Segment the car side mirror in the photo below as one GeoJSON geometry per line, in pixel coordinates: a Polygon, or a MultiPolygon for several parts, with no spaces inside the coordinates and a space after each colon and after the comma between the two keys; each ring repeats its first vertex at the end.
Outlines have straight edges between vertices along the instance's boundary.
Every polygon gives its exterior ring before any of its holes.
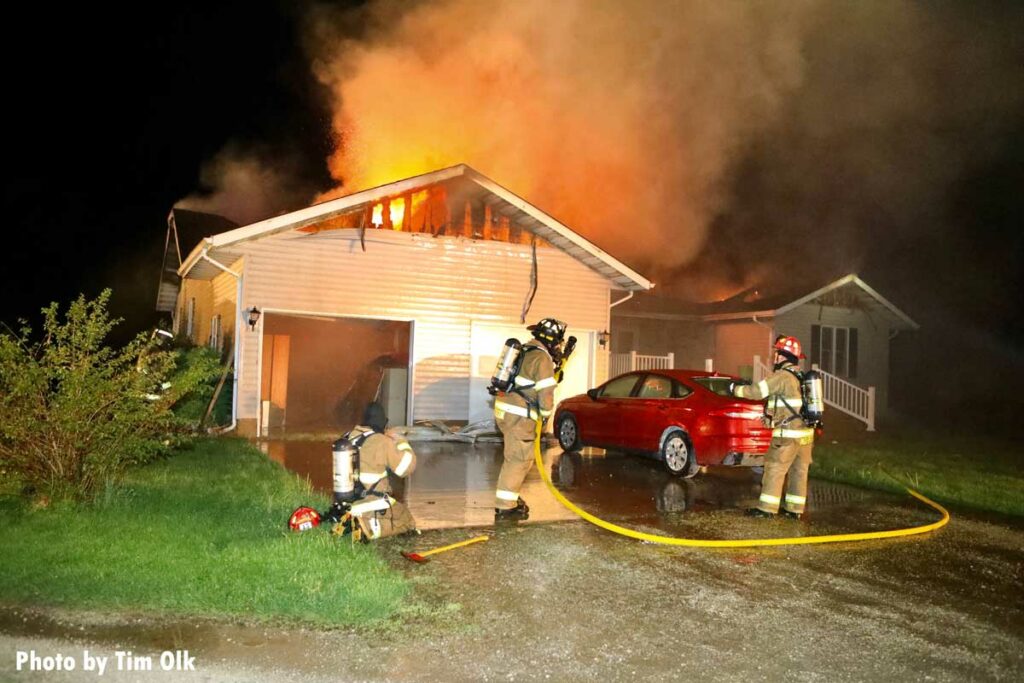
{"type": "Polygon", "coordinates": [[[599,394],[597,388],[592,388],[594,389],[589,389],[586,393],[591,400],[597,400],[599,394]]]}

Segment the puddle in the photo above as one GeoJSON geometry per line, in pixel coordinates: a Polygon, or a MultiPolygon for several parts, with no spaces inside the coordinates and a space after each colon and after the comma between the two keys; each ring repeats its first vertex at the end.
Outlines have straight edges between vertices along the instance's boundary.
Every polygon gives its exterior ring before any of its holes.
{"type": "MultiPolygon", "coordinates": [[[[587,511],[612,522],[653,527],[678,536],[684,528],[691,531],[696,517],[709,512],[743,509],[756,503],[760,487],[760,471],[747,468],[712,468],[690,480],[673,477],[654,459],[589,448],[577,453],[565,453],[558,446],[545,451],[544,460],[554,483],[571,501],[587,511]]],[[[408,504],[421,530],[493,525],[494,488],[502,461],[502,445],[493,443],[413,442],[418,466],[409,478],[395,487],[396,496],[408,504]]],[[[812,480],[809,495],[811,513],[807,516],[817,524],[865,530],[876,527],[861,513],[872,504],[898,505],[901,498],[845,486],[812,480]]],[[[325,492],[332,490],[330,441],[272,440],[261,442],[259,447],[272,458],[325,492]]],[[[531,507],[530,523],[577,519],[575,515],[551,496],[535,469],[527,478],[521,493],[531,507]]]]}

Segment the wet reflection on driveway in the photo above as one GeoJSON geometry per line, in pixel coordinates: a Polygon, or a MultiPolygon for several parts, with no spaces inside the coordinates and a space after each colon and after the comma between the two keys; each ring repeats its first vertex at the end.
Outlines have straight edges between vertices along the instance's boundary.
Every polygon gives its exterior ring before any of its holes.
{"type": "MultiPolygon", "coordinates": [[[[648,458],[588,448],[578,453],[564,453],[557,446],[545,450],[544,460],[555,484],[576,505],[606,520],[628,526],[640,526],[674,535],[686,535],[697,530],[692,524],[705,513],[739,510],[754,504],[759,492],[760,471],[747,468],[712,468],[689,481],[670,475],[660,463],[648,458]]],[[[407,502],[421,530],[493,525],[494,490],[502,460],[501,443],[413,442],[419,464],[409,480],[395,486],[396,495],[407,502]]],[[[899,497],[811,480],[809,517],[820,527],[848,528],[852,519],[858,530],[885,528],[885,517],[872,524],[853,509],[873,505],[906,505],[899,497]]],[[[273,459],[311,482],[317,490],[331,491],[331,455],[329,441],[265,441],[259,445],[273,459]]],[[[577,519],[575,515],[553,498],[534,468],[529,475],[521,493],[531,508],[530,523],[577,519]]]]}

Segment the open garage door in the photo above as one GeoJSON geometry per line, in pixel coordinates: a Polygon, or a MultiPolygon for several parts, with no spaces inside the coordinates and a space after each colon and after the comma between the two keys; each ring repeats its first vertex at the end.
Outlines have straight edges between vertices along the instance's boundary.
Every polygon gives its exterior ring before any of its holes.
{"type": "MultiPolygon", "coordinates": [[[[506,339],[513,337],[525,342],[531,338],[524,325],[506,326],[474,322],[472,326],[471,347],[471,373],[469,404],[469,422],[492,418],[494,398],[486,391],[506,339]]],[[[577,337],[577,346],[565,369],[564,381],[555,389],[555,407],[563,399],[585,392],[594,384],[594,331],[570,329],[568,333],[577,337]]]]}
{"type": "Polygon", "coordinates": [[[261,345],[260,386],[261,435],[271,435],[279,431],[340,433],[358,423],[366,404],[376,399],[384,405],[391,425],[407,424],[408,418],[412,322],[404,321],[265,312],[261,345]]]}

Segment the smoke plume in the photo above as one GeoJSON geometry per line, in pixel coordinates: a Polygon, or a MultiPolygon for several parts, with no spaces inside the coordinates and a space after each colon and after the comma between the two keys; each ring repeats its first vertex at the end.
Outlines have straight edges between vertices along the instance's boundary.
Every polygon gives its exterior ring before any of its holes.
{"type": "Polygon", "coordinates": [[[692,260],[706,238],[708,225],[729,200],[725,182],[735,161],[754,137],[777,120],[791,91],[801,83],[804,66],[800,50],[808,3],[775,4],[751,2],[702,3],[602,0],[443,1],[412,5],[377,3],[364,18],[364,34],[355,40],[345,35],[346,22],[325,11],[311,16],[309,41],[317,74],[332,95],[337,148],[328,163],[341,195],[465,161],[628,262],[682,264],[692,260]]]}
{"type": "Polygon", "coordinates": [[[219,214],[242,225],[261,220],[288,210],[294,210],[306,206],[314,193],[303,175],[300,160],[274,152],[267,145],[230,143],[217,156],[204,164],[200,172],[200,179],[203,189],[178,201],[175,205],[180,208],[219,214]]]}

